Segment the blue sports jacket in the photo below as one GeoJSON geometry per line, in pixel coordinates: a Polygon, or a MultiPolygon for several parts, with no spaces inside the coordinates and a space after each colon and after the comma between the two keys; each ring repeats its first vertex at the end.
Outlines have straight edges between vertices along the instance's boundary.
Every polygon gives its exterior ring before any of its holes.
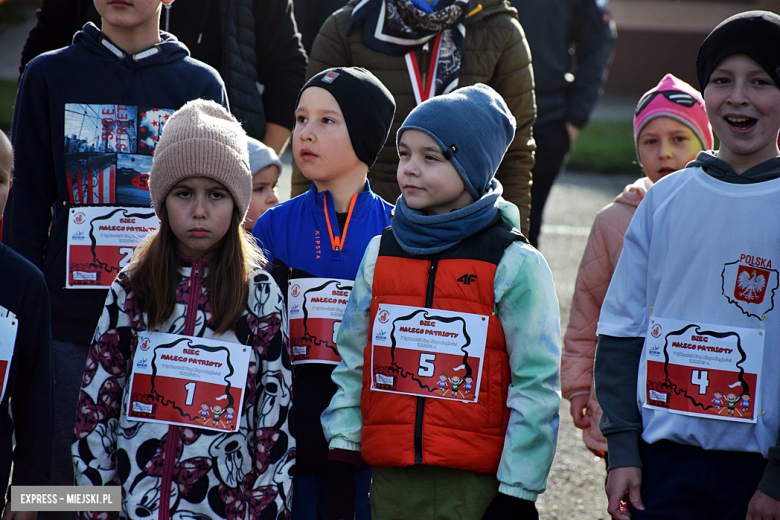
{"type": "MultiPolygon", "coordinates": [[[[336,213],[331,195],[328,191],[318,192],[314,184],[308,192],[267,210],[257,221],[253,233],[272,265],[272,274],[287,300],[289,280],[293,278],[325,277],[354,280],[369,242],[390,224],[390,213],[394,206],[388,203],[371,191],[367,180],[365,190],[358,194],[344,236],[343,225],[346,215],[336,213]],[[344,243],[336,250],[334,243],[340,243],[344,243]]],[[[324,473],[328,455],[328,445],[325,440],[320,421],[320,416],[337,390],[330,377],[334,366],[323,364],[305,364],[294,366],[293,390],[294,400],[294,430],[297,440],[296,472],[320,475],[324,473]]]]}

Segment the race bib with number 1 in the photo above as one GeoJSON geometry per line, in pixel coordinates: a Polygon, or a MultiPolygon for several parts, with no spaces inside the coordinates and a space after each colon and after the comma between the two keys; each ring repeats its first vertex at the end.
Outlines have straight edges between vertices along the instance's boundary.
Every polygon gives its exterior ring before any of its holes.
{"type": "Polygon", "coordinates": [[[138,344],[135,354],[130,387],[130,402],[126,413],[131,420],[154,422],[224,431],[235,431],[239,429],[251,350],[250,346],[201,338],[154,332],[140,332],[138,336],[138,344]]]}

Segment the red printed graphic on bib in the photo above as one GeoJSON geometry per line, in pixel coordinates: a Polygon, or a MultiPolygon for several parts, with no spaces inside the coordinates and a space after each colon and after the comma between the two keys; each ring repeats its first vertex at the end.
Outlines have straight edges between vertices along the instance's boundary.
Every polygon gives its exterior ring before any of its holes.
{"type": "Polygon", "coordinates": [[[208,339],[153,332],[138,333],[138,347],[135,354],[130,390],[130,402],[127,413],[129,419],[224,431],[237,431],[239,427],[251,348],[240,344],[226,343],[208,339]]]}
{"type": "Polygon", "coordinates": [[[5,395],[9,372],[14,351],[15,343],[18,327],[18,321],[13,313],[7,312],[0,306],[0,377],[2,377],[0,384],[2,391],[0,394],[0,402],[5,395]]]}
{"type": "Polygon", "coordinates": [[[760,405],[757,401],[759,395],[764,336],[760,329],[739,328],[652,317],[645,345],[646,371],[645,406],[682,414],[724,420],[743,422],[756,422],[760,405]]]}
{"type": "Polygon", "coordinates": [[[722,293],[730,303],[737,306],[744,314],[760,319],[774,307],[774,295],[778,287],[778,272],[772,268],[772,261],[755,255],[741,254],[739,261],[725,264],[721,275],[722,281],[722,293]]]}
{"type": "Polygon", "coordinates": [[[353,280],[313,278],[297,278],[290,281],[288,293],[288,313],[290,332],[290,340],[293,362],[298,364],[317,363],[337,365],[341,359],[338,353],[336,341],[342,318],[353,287],[353,280]]]}
{"type": "Polygon", "coordinates": [[[477,402],[486,342],[488,322],[487,316],[385,304],[380,304],[373,325],[372,352],[372,390],[470,402],[477,402]]]}
{"type": "Polygon", "coordinates": [[[67,244],[66,279],[67,288],[108,288],[120,270],[129,263],[135,249],[148,234],[159,227],[159,220],[152,209],[115,207],[78,207],[70,209],[67,244]]]}

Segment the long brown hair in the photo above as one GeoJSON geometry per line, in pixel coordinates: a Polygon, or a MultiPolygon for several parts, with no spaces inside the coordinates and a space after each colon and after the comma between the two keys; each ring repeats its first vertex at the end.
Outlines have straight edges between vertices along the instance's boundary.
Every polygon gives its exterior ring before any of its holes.
{"type": "MultiPolygon", "coordinates": [[[[235,329],[237,320],[242,316],[248,302],[250,277],[253,269],[266,266],[266,259],[253,237],[243,229],[238,211],[234,205],[230,227],[209,261],[205,282],[213,314],[214,331],[219,334],[235,329]]],[[[130,263],[130,288],[139,298],[147,315],[147,329],[152,330],[170,318],[175,309],[181,261],[176,252],[176,238],[169,224],[166,206],[159,208],[160,228],[148,236],[135,252],[130,263]]]]}

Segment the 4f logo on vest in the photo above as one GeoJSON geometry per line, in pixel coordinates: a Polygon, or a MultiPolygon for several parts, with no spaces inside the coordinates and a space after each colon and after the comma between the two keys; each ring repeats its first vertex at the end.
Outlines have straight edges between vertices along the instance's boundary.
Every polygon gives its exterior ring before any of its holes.
{"type": "Polygon", "coordinates": [[[725,264],[722,273],[722,294],[728,299],[729,303],[736,305],[745,314],[760,319],[774,307],[774,294],[778,286],[778,271],[772,268],[772,260],[741,253],[739,261],[725,264]]]}
{"type": "Polygon", "coordinates": [[[464,284],[465,285],[469,285],[477,279],[477,275],[467,274],[463,275],[457,279],[457,281],[464,284]]]}

